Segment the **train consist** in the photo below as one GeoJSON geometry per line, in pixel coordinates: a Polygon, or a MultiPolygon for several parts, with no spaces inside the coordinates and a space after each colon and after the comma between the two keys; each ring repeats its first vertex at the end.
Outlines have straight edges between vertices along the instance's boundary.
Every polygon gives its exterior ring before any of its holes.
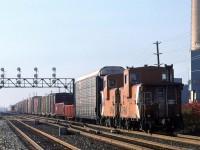
{"type": "Polygon", "coordinates": [[[15,106],[15,110],[21,113],[29,113],[33,114],[57,117],[62,117],[70,119],[75,119],[76,121],[87,122],[92,122],[98,124],[114,127],[120,127],[120,128],[149,130],[153,128],[166,129],[179,128],[182,122],[181,107],[181,93],[183,86],[181,83],[174,82],[174,75],[173,66],[164,65],[165,67],[146,66],[134,68],[135,67],[127,67],[125,70],[123,67],[113,66],[104,67],[92,73],[86,75],[76,80],[75,85],[75,93],[53,93],[43,97],[37,96],[20,102],[14,105],[15,106]]]}
{"type": "Polygon", "coordinates": [[[19,102],[12,106],[12,111],[15,111],[19,113],[26,114],[31,114],[43,116],[56,117],[70,118],[74,118],[74,94],[72,93],[53,93],[43,96],[37,96],[31,97],[28,99],[23,100],[19,102]]]}

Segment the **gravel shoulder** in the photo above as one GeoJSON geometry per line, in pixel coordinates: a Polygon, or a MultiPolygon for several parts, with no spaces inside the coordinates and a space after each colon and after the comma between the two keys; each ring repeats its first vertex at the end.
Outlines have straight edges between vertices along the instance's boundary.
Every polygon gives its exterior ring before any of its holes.
{"type": "Polygon", "coordinates": [[[8,125],[5,120],[0,120],[0,149],[3,150],[28,150],[25,146],[20,140],[16,134],[12,131],[8,125]]]}

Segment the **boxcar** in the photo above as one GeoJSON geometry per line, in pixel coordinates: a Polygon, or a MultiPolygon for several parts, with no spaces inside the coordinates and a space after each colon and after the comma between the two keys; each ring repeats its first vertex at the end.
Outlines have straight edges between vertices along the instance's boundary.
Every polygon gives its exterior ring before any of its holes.
{"type": "Polygon", "coordinates": [[[65,105],[64,108],[64,114],[65,118],[69,119],[73,119],[74,117],[74,112],[75,114],[74,109],[74,105],[65,105]]]}
{"type": "Polygon", "coordinates": [[[26,99],[22,101],[22,113],[23,113],[27,114],[28,112],[28,99],[26,99]]]}
{"type": "Polygon", "coordinates": [[[103,82],[102,77],[109,74],[116,74],[123,73],[124,69],[123,67],[115,66],[106,66],[108,67],[104,67],[96,71],[86,75],[82,77],[77,79],[75,85],[75,102],[76,100],[75,109],[75,118],[78,120],[83,120],[96,121],[98,122],[100,118],[100,114],[101,96],[100,92],[103,88],[103,82]]]}
{"type": "Polygon", "coordinates": [[[64,103],[56,103],[55,106],[55,116],[57,117],[64,116],[64,103]]]}
{"type": "Polygon", "coordinates": [[[55,115],[58,119],[59,116],[59,118],[70,119],[74,118],[74,105],[65,105],[64,101],[63,103],[56,103],[55,106],[55,115]]]}
{"type": "Polygon", "coordinates": [[[42,96],[41,101],[41,115],[45,116],[46,114],[46,96],[42,96]]]}
{"type": "Polygon", "coordinates": [[[46,95],[45,98],[45,114],[48,116],[50,116],[51,112],[51,106],[50,95],[46,95]]]}
{"type": "Polygon", "coordinates": [[[55,116],[56,115],[55,106],[57,103],[63,103],[65,105],[73,105],[74,103],[74,93],[51,93],[50,95],[51,111],[52,112],[50,112],[52,116],[55,116]]]}
{"type": "Polygon", "coordinates": [[[41,114],[41,96],[35,96],[33,97],[34,105],[34,114],[39,115],[41,114]]]}

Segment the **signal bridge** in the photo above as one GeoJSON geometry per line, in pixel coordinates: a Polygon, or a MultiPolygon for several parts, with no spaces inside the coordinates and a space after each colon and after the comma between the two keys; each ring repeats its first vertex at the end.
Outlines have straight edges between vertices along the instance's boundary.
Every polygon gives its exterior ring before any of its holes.
{"type": "Polygon", "coordinates": [[[0,83],[0,89],[3,88],[65,88],[68,93],[73,93],[74,91],[74,87],[75,79],[73,78],[56,78],[56,70],[55,66],[52,70],[55,72],[52,74],[53,78],[38,78],[38,69],[36,68],[34,68],[34,71],[36,71],[36,74],[34,74],[34,78],[21,78],[21,68],[18,67],[17,69],[19,72],[19,74],[17,74],[17,78],[5,78],[5,73],[4,68],[1,68],[1,70],[3,73],[1,74],[0,83]]]}

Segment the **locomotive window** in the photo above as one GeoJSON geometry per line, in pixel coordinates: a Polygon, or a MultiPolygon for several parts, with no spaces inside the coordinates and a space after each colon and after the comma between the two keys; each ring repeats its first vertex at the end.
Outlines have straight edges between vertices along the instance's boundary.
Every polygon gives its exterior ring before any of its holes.
{"type": "Polygon", "coordinates": [[[150,92],[144,92],[143,95],[143,99],[146,105],[147,104],[151,104],[152,102],[152,93],[150,92]]]}
{"type": "Polygon", "coordinates": [[[106,88],[107,87],[107,83],[105,79],[103,84],[104,88],[106,88]]]}
{"type": "Polygon", "coordinates": [[[162,80],[167,80],[167,77],[166,73],[162,73],[162,80]]]}
{"type": "Polygon", "coordinates": [[[126,84],[128,83],[128,75],[125,75],[124,78],[125,85],[126,84]]]}
{"type": "Polygon", "coordinates": [[[130,75],[130,82],[132,83],[139,82],[139,74],[137,73],[133,73],[131,74],[130,75]]]}
{"type": "Polygon", "coordinates": [[[109,79],[109,87],[116,87],[117,83],[117,80],[115,79],[109,79]]]}
{"type": "Polygon", "coordinates": [[[163,87],[159,87],[156,89],[157,93],[157,97],[163,98],[164,96],[164,88],[163,87]]]}

